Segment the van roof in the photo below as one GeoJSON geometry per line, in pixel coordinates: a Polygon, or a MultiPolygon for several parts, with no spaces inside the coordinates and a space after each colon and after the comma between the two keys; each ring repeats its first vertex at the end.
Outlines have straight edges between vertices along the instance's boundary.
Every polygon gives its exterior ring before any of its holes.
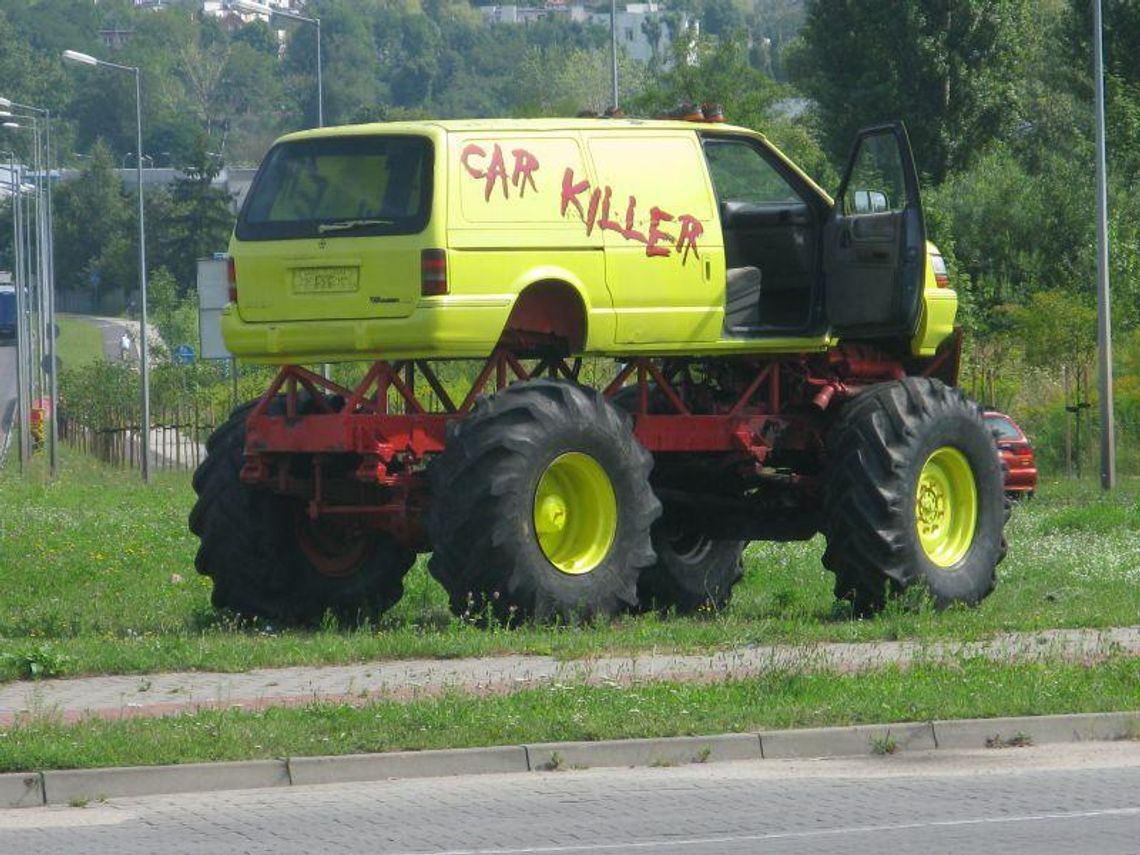
{"type": "Polygon", "coordinates": [[[333,126],[294,132],[281,137],[279,141],[290,141],[317,137],[387,133],[407,133],[435,129],[450,133],[493,131],[526,132],[602,130],[607,131],[643,132],[668,130],[692,132],[696,130],[726,131],[764,136],[750,129],[721,123],[707,123],[686,121],[628,118],[544,118],[540,119],[469,119],[386,122],[333,126]]]}
{"type": "Polygon", "coordinates": [[[832,200],[829,194],[795,163],[771,144],[763,134],[748,128],[722,123],[706,123],[690,121],[629,118],[573,118],[510,119],[469,119],[387,122],[334,126],[295,132],[282,136],[276,142],[285,142],[326,137],[386,134],[424,134],[486,132],[611,131],[641,133],[668,131],[692,133],[696,131],[721,132],[749,135],[762,140],[794,171],[829,204],[832,200]]]}

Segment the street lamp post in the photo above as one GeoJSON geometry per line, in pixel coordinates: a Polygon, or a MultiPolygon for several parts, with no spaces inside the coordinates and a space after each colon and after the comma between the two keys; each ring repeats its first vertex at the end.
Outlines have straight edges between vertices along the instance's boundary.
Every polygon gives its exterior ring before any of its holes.
{"type": "Polygon", "coordinates": [[[147,287],[144,200],[142,165],[141,73],[138,67],[126,66],[101,60],[89,55],[65,49],[62,56],[65,61],[77,64],[110,68],[133,73],[135,80],[136,110],[136,138],[138,155],[136,163],[138,220],[138,249],[140,308],[140,331],[139,338],[142,409],[141,437],[142,449],[141,469],[144,482],[150,483],[150,404],[147,287]]]}
{"type": "Polygon", "coordinates": [[[24,274],[24,247],[22,207],[23,186],[22,171],[17,173],[14,152],[6,152],[8,156],[8,181],[13,212],[13,225],[14,275],[16,295],[17,329],[17,395],[19,415],[20,444],[19,453],[21,468],[26,468],[30,460],[31,451],[30,440],[30,391],[28,387],[30,359],[28,336],[29,323],[26,314],[25,294],[26,282],[24,274]]]}
{"type": "Polygon", "coordinates": [[[43,279],[41,286],[46,317],[44,325],[47,358],[50,369],[48,380],[51,405],[49,415],[50,470],[53,478],[58,476],[59,468],[58,438],[58,369],[56,327],[56,297],[54,255],[54,232],[52,175],[53,163],[51,114],[50,110],[31,105],[17,103],[0,97],[0,105],[34,113],[43,117],[44,130],[42,166],[39,171],[40,180],[44,190],[43,225],[42,237],[44,244],[42,260],[43,266],[43,279]]]}
{"type": "Polygon", "coordinates": [[[321,39],[321,22],[319,17],[309,17],[287,10],[269,6],[254,0],[238,0],[235,4],[241,10],[270,17],[278,17],[313,25],[316,32],[316,75],[318,119],[318,127],[324,127],[321,39]]]}
{"type": "MultiPolygon", "coordinates": [[[[31,120],[34,145],[36,253],[36,323],[34,340],[39,346],[39,358],[28,369],[29,376],[39,377],[41,398],[47,384],[48,408],[48,452],[52,479],[59,476],[59,369],[56,351],[56,295],[55,224],[52,220],[51,193],[51,110],[0,98],[0,105],[36,115],[28,116],[13,116],[13,119],[31,120]]],[[[6,128],[27,129],[14,121],[5,123],[6,128]]]]}
{"type": "Polygon", "coordinates": [[[33,400],[44,396],[45,376],[44,366],[46,303],[45,287],[47,274],[44,202],[41,190],[42,168],[39,128],[33,117],[29,126],[16,121],[14,117],[0,124],[6,130],[31,132],[33,136],[31,179],[33,183],[30,187],[34,192],[26,194],[21,193],[17,198],[21,206],[26,209],[23,213],[23,258],[24,274],[30,305],[28,368],[30,395],[33,400]]]}

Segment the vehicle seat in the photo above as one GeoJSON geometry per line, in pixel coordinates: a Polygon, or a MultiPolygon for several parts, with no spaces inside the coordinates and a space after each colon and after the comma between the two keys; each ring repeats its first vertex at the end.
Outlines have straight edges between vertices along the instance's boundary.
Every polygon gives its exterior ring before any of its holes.
{"type": "Polygon", "coordinates": [[[726,272],[725,328],[730,331],[737,329],[747,330],[760,325],[760,304],[762,277],[760,269],[753,266],[729,268],[726,272]]]}

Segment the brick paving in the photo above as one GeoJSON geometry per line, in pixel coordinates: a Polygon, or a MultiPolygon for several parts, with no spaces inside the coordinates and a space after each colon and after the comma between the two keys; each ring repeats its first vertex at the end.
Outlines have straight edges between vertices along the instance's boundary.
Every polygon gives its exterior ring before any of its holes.
{"type": "Polygon", "coordinates": [[[590,853],[685,855],[806,855],[814,853],[957,855],[964,852],[991,855],[1134,855],[1140,847],[1140,743],[1103,743],[992,751],[806,761],[761,761],[667,768],[594,770],[390,781],[92,801],[85,806],[0,811],[0,852],[50,852],[59,855],[113,855],[356,852],[378,855],[586,855],[590,853]]]}

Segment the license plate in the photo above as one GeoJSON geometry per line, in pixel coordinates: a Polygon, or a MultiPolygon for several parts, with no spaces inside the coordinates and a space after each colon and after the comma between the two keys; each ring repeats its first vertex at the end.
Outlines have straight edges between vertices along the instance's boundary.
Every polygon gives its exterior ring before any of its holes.
{"type": "Polygon", "coordinates": [[[292,288],[295,293],[315,294],[353,292],[358,291],[358,281],[359,267],[326,267],[324,268],[297,268],[292,271],[292,288]]]}

